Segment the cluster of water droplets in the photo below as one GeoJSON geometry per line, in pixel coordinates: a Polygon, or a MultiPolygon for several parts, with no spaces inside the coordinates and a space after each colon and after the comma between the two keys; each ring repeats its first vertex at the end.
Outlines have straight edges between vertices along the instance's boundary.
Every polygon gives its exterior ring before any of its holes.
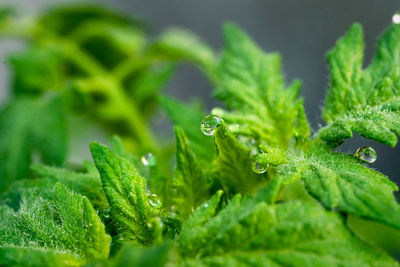
{"type": "MultiPolygon", "coordinates": [[[[200,130],[201,128],[202,133],[208,136],[212,136],[217,128],[222,125],[223,120],[219,116],[215,115],[215,113],[219,114],[217,109],[213,110],[214,115],[208,115],[202,120],[200,130]]],[[[251,155],[257,155],[259,151],[256,146],[256,141],[243,136],[238,136],[239,141],[242,143],[247,143],[250,147],[251,151],[251,155]]],[[[253,171],[258,174],[262,174],[266,172],[268,167],[258,162],[255,158],[251,166],[253,171]]],[[[232,124],[228,126],[228,130],[232,132],[238,132],[240,125],[238,124],[232,124]]]]}
{"type": "Polygon", "coordinates": [[[357,149],[355,153],[355,157],[359,158],[361,160],[370,164],[375,162],[377,158],[377,154],[375,150],[371,147],[367,146],[361,146],[361,147],[357,149]]]}

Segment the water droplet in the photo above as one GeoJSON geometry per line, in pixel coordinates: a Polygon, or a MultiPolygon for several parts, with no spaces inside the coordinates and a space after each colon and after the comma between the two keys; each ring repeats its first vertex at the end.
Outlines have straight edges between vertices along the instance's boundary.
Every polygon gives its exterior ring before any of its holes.
{"type": "Polygon", "coordinates": [[[147,196],[149,201],[150,205],[157,208],[160,207],[161,203],[161,202],[156,194],[150,194],[147,196]]]}
{"type": "Polygon", "coordinates": [[[202,206],[205,208],[208,208],[208,203],[206,203],[202,206]]]}
{"type": "Polygon", "coordinates": [[[214,135],[213,134],[216,128],[222,124],[222,119],[219,117],[215,115],[209,115],[204,118],[201,123],[201,129],[202,133],[208,136],[214,135]]]}
{"type": "Polygon", "coordinates": [[[146,154],[141,157],[141,161],[143,165],[148,166],[155,166],[156,164],[156,160],[155,156],[151,153],[148,153],[146,154]]]}
{"type": "Polygon", "coordinates": [[[400,14],[396,13],[398,14],[394,14],[392,18],[393,25],[394,24],[400,24],[400,14]]]}
{"type": "Polygon", "coordinates": [[[262,165],[255,159],[252,164],[252,169],[255,173],[260,174],[262,174],[266,172],[267,170],[267,166],[262,165]]]}
{"type": "Polygon", "coordinates": [[[377,158],[377,156],[376,151],[371,147],[367,146],[363,146],[359,148],[358,148],[355,154],[356,157],[370,164],[375,162],[377,158]]]}

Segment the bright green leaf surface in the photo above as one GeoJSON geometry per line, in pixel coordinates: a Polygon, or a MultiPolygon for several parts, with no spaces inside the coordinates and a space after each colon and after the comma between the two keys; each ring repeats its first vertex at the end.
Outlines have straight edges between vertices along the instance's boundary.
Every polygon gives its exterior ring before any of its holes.
{"type": "Polygon", "coordinates": [[[26,260],[31,257],[33,262],[50,265],[47,261],[51,261],[53,256],[55,260],[65,264],[80,265],[90,260],[107,258],[109,252],[110,236],[106,235],[104,226],[87,198],[81,196],[70,192],[62,185],[58,183],[54,188],[54,193],[51,199],[44,199],[40,197],[34,198],[22,197],[20,208],[16,211],[6,206],[1,206],[0,211],[2,219],[0,222],[0,263],[15,263],[18,265],[29,262],[26,260]]]}
{"type": "MultiPolygon", "coordinates": [[[[380,250],[370,247],[358,240],[345,226],[341,217],[337,214],[326,211],[317,205],[303,202],[289,202],[273,205],[269,205],[262,201],[248,200],[235,196],[227,206],[216,215],[203,220],[194,230],[191,235],[182,237],[177,240],[181,253],[185,260],[184,266],[333,266],[397,266],[396,262],[380,250]]],[[[197,212],[192,216],[197,216],[197,212]]]]}
{"type": "Polygon", "coordinates": [[[339,209],[358,216],[383,222],[391,225],[400,229],[400,206],[392,193],[399,188],[384,175],[361,164],[359,160],[351,156],[338,153],[331,153],[323,149],[319,148],[310,153],[304,164],[306,165],[302,171],[301,176],[309,193],[319,200],[323,205],[329,209],[339,209]]]}
{"type": "Polygon", "coordinates": [[[108,203],[102,188],[100,178],[98,173],[94,174],[88,173],[80,173],[65,169],[53,167],[42,165],[33,165],[32,168],[33,172],[39,176],[42,181],[47,180],[51,184],[59,182],[66,186],[73,191],[78,193],[87,197],[96,209],[100,210],[104,210],[108,207],[108,203]]]}
{"type": "MultiPolygon", "coordinates": [[[[281,69],[281,58],[277,53],[266,54],[256,46],[248,36],[233,24],[225,24],[224,29],[224,49],[216,71],[216,82],[217,90],[214,95],[223,101],[231,112],[216,109],[213,113],[220,116],[229,124],[238,124],[238,129],[234,131],[238,135],[249,136],[257,141],[272,146],[287,147],[291,138],[299,134],[294,130],[299,113],[304,113],[301,107],[303,101],[297,97],[301,86],[300,81],[296,81],[285,91],[284,79],[281,69]]],[[[301,123],[301,129],[308,128],[307,123],[301,123]]],[[[309,130],[300,130],[301,133],[309,134],[309,130]]]]}
{"type": "Polygon", "coordinates": [[[149,245],[156,241],[160,238],[160,219],[157,215],[158,211],[150,202],[146,188],[146,180],[138,174],[131,164],[126,160],[114,154],[107,148],[97,143],[91,143],[90,147],[94,161],[99,171],[104,191],[108,200],[113,218],[119,229],[120,238],[135,241],[140,244],[145,245],[149,245]]]}
{"type": "Polygon", "coordinates": [[[378,42],[376,54],[371,64],[363,71],[362,66],[364,48],[362,30],[360,24],[354,24],[343,38],[338,41],[335,48],[328,53],[327,57],[331,74],[331,85],[326,100],[323,116],[328,125],[320,130],[319,135],[323,140],[334,143],[352,137],[352,131],[363,136],[394,147],[397,142],[396,134],[400,134],[400,111],[400,81],[399,77],[400,67],[400,25],[393,25],[389,27],[378,42]]]}

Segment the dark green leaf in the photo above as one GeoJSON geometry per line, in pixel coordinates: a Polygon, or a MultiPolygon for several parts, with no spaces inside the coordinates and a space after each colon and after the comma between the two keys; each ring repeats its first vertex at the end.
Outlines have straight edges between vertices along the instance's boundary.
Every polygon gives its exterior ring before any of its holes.
{"type": "Polygon", "coordinates": [[[204,173],[191,150],[189,146],[185,135],[182,129],[178,127],[175,127],[176,143],[177,147],[176,158],[177,164],[174,176],[173,185],[173,200],[177,213],[185,218],[189,216],[195,208],[204,202],[209,196],[209,185],[204,173]]]}

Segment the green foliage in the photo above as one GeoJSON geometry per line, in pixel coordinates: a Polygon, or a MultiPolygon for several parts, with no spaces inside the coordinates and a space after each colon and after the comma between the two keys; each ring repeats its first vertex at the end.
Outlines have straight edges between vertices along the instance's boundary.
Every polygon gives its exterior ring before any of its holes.
{"type": "Polygon", "coordinates": [[[302,110],[302,99],[297,99],[301,85],[300,81],[296,81],[285,91],[284,79],[281,69],[281,56],[275,53],[269,54],[263,53],[242,31],[232,24],[225,24],[224,29],[224,48],[215,73],[215,83],[217,87],[215,94],[217,98],[222,100],[231,111],[229,112],[219,109],[212,112],[220,116],[229,124],[238,124],[235,134],[249,137],[260,143],[275,146],[287,147],[291,138],[297,132],[308,139],[309,133],[308,124],[301,123],[301,130],[296,130],[296,121],[302,110]]]}
{"type": "Polygon", "coordinates": [[[218,151],[216,159],[214,162],[214,171],[216,174],[225,191],[230,194],[243,193],[255,193],[260,184],[261,183],[265,182],[265,176],[257,175],[252,169],[252,161],[254,157],[251,153],[250,149],[242,144],[222,126],[217,129],[214,134],[216,146],[218,151]]]}
{"type": "Polygon", "coordinates": [[[196,36],[190,32],[183,29],[177,28],[172,28],[163,34],[151,48],[154,54],[165,58],[171,60],[183,60],[191,62],[196,64],[200,67],[207,71],[212,69],[215,62],[215,57],[214,53],[211,48],[206,45],[205,43],[196,36]]]}
{"type": "Polygon", "coordinates": [[[2,219],[0,225],[1,240],[0,245],[0,261],[1,265],[15,263],[18,259],[18,264],[28,260],[28,256],[33,258],[33,262],[51,265],[46,261],[54,259],[64,264],[79,265],[94,259],[102,259],[107,258],[109,251],[110,236],[106,235],[104,226],[87,198],[70,192],[62,184],[56,183],[51,199],[47,199],[39,197],[33,198],[22,196],[19,209],[15,211],[11,208],[4,205],[0,207],[2,219]]]}
{"type": "Polygon", "coordinates": [[[60,99],[55,99],[45,100],[41,99],[37,100],[22,97],[16,98],[6,107],[0,112],[0,130],[1,134],[0,139],[0,178],[0,192],[4,191],[12,182],[18,179],[29,177],[29,167],[33,160],[39,160],[44,163],[55,165],[63,165],[67,147],[66,124],[64,112],[60,99]]]}
{"type": "Polygon", "coordinates": [[[108,203],[106,199],[105,195],[102,189],[101,184],[100,178],[96,170],[96,174],[88,173],[80,173],[76,172],[66,169],[57,168],[43,165],[33,165],[31,169],[32,169],[34,173],[38,175],[42,184],[47,183],[45,184],[51,186],[57,182],[59,182],[66,186],[70,189],[87,197],[96,209],[102,211],[108,208],[108,203]]]}
{"type": "Polygon", "coordinates": [[[158,94],[172,72],[172,66],[158,56],[152,55],[148,49],[150,42],[143,28],[143,24],[127,16],[123,16],[112,10],[92,5],[79,5],[52,9],[45,12],[28,20],[24,20],[17,16],[7,16],[6,23],[0,25],[0,34],[6,36],[21,37],[27,40],[28,48],[11,56],[11,66],[13,73],[13,92],[39,96],[48,90],[60,92],[67,91],[71,102],[71,111],[83,112],[99,122],[108,129],[127,138],[132,146],[142,146],[148,148],[156,148],[156,143],[147,125],[146,120],[153,112],[156,106],[158,94]],[[83,103],[77,108],[77,103],[83,103]]]}
{"type": "Polygon", "coordinates": [[[301,175],[306,187],[310,194],[317,198],[323,205],[329,209],[333,209],[337,208],[348,213],[390,224],[395,227],[400,229],[400,206],[393,195],[393,191],[397,191],[398,187],[384,175],[376,171],[359,164],[359,161],[350,156],[337,153],[330,153],[323,149],[315,149],[306,160],[307,162],[301,171],[301,175]]]}
{"type": "MultiPolygon", "coordinates": [[[[279,266],[399,266],[392,257],[399,253],[396,238],[400,233],[400,207],[393,194],[398,188],[388,177],[367,166],[360,158],[331,150],[355,132],[363,136],[392,146],[396,145],[400,122],[398,92],[400,77],[400,25],[392,25],[383,35],[378,44],[376,56],[367,68],[362,68],[363,46],[361,27],[356,23],[327,55],[332,78],[323,113],[327,125],[312,136],[300,93],[301,83],[296,80],[289,87],[285,85],[279,53],[265,53],[240,29],[232,23],[225,24],[222,54],[218,55],[199,38],[185,30],[171,29],[150,41],[142,22],[109,9],[87,5],[55,8],[29,18],[20,18],[8,9],[0,10],[0,34],[26,39],[26,48],[10,56],[12,78],[10,98],[0,113],[0,266],[279,266]],[[204,136],[200,130],[201,121],[206,115],[199,102],[183,103],[164,95],[162,91],[180,60],[201,68],[216,89],[214,95],[223,102],[225,108],[214,108],[211,113],[224,119],[211,136],[204,136]],[[71,131],[77,139],[86,134],[68,121],[86,116],[114,134],[109,148],[96,142],[89,144],[93,160],[79,163],[67,153],[67,138],[71,131]],[[167,135],[162,131],[152,132],[149,122],[159,103],[174,125],[176,145],[163,141],[167,135]]],[[[74,147],[79,140],[69,140],[74,147]]]]}
{"type": "Polygon", "coordinates": [[[202,134],[199,128],[202,120],[206,115],[196,103],[192,103],[192,105],[186,105],[175,100],[171,98],[165,97],[161,97],[160,100],[161,104],[165,110],[173,124],[178,126],[183,129],[189,141],[192,148],[198,159],[204,161],[204,163],[208,163],[213,160],[215,152],[214,143],[209,138],[202,134]],[[186,116],[182,116],[183,113],[186,116]]]}
{"type": "Polygon", "coordinates": [[[103,188],[110,206],[112,216],[118,228],[118,232],[122,240],[126,239],[131,240],[143,245],[149,245],[157,241],[160,237],[160,221],[158,208],[153,206],[152,202],[150,202],[146,188],[146,180],[140,176],[128,161],[114,154],[107,148],[97,143],[92,143],[90,147],[96,166],[99,171],[103,188]]]}
{"type": "Polygon", "coordinates": [[[188,217],[194,209],[208,199],[209,195],[209,186],[205,174],[197,162],[195,157],[189,146],[185,135],[182,129],[176,126],[175,131],[177,148],[176,155],[176,170],[174,175],[173,186],[174,199],[173,199],[176,211],[184,217],[188,217]]]}
{"type": "Polygon", "coordinates": [[[249,265],[264,266],[319,266],[326,265],[330,266],[345,265],[379,265],[396,266],[396,262],[381,251],[366,245],[359,240],[344,226],[342,218],[338,215],[324,210],[317,205],[298,201],[281,203],[274,205],[267,204],[258,196],[254,199],[248,199],[235,196],[228,205],[217,214],[207,214],[209,218],[203,215],[203,219],[197,223],[193,232],[193,222],[189,222],[190,234],[184,235],[184,229],[181,236],[177,241],[186,260],[186,266],[237,266],[249,265]],[[190,258],[197,258],[191,261],[190,258]]]}
{"type": "Polygon", "coordinates": [[[362,67],[363,53],[364,47],[362,29],[359,24],[354,24],[345,36],[338,41],[335,48],[329,52],[327,57],[331,72],[331,85],[326,100],[326,104],[323,114],[328,126],[321,129],[319,134],[322,139],[333,143],[352,137],[352,131],[366,137],[391,146],[395,146],[397,142],[396,134],[400,133],[399,123],[400,118],[398,113],[400,105],[399,98],[400,94],[399,65],[399,56],[398,52],[400,45],[400,26],[395,24],[389,27],[378,42],[376,55],[369,66],[364,71],[362,67]]]}
{"type": "Polygon", "coordinates": [[[144,249],[145,248],[138,248],[130,244],[124,246],[112,261],[107,261],[97,262],[93,264],[93,266],[106,267],[122,267],[131,265],[133,263],[138,267],[146,267],[150,266],[155,267],[160,267],[164,266],[168,263],[169,259],[169,245],[165,244],[144,249]]]}

